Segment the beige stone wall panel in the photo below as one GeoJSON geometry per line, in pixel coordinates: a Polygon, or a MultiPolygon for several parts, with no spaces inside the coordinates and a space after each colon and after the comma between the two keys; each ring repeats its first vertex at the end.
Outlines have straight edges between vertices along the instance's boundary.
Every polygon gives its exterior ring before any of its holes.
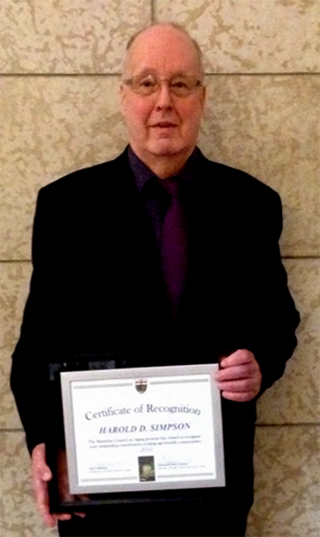
{"type": "Polygon", "coordinates": [[[151,5],[149,0],[137,0],[130,2],[123,0],[52,0],[2,0],[0,7],[0,73],[119,73],[127,39],[136,31],[151,22],[151,5]]]}
{"type": "MultiPolygon", "coordinates": [[[[21,430],[22,426],[13,395],[10,386],[11,358],[14,346],[15,345],[1,349],[0,354],[1,365],[0,368],[0,430],[21,430]]],[[[18,341],[16,340],[14,344],[18,341]]]]}
{"type": "Polygon", "coordinates": [[[155,0],[157,21],[173,20],[184,25],[198,41],[204,53],[206,71],[213,73],[287,73],[320,71],[320,31],[318,22],[320,18],[320,5],[318,0],[264,0],[260,2],[252,0],[177,0],[155,0]]]}
{"type": "Polygon", "coordinates": [[[298,346],[293,356],[287,363],[286,369],[283,377],[264,393],[258,404],[258,424],[295,424],[304,423],[313,424],[319,422],[320,410],[320,334],[319,330],[320,324],[320,259],[293,259],[285,261],[285,266],[288,273],[289,286],[301,317],[301,322],[297,330],[298,346]]]}
{"type": "Polygon", "coordinates": [[[31,263],[0,263],[0,325],[1,329],[0,344],[0,350],[1,354],[0,365],[0,429],[10,429],[21,428],[21,424],[18,415],[9,383],[11,367],[11,356],[17,342],[19,336],[22,317],[26,300],[29,290],[29,284],[31,273],[31,263]]]}
{"type": "Polygon", "coordinates": [[[4,143],[0,145],[0,164],[1,168],[0,191],[0,259],[30,259],[30,246],[32,225],[37,193],[40,187],[67,173],[115,157],[126,144],[125,130],[118,107],[118,77],[33,77],[8,77],[1,81],[1,90],[0,123],[2,127],[2,139],[4,143]]]}
{"type": "Polygon", "coordinates": [[[208,157],[246,171],[278,191],[282,198],[285,219],[284,224],[284,231],[281,242],[282,254],[286,256],[302,256],[319,255],[320,251],[320,109],[319,105],[320,85],[320,77],[312,75],[298,76],[207,76],[208,96],[204,122],[200,136],[200,145],[208,157]]]}
{"type": "Polygon", "coordinates": [[[320,466],[319,455],[320,451],[319,432],[319,427],[305,426],[293,426],[289,427],[257,427],[255,465],[256,472],[255,487],[255,502],[249,517],[247,537],[318,537],[320,526],[319,514],[320,466]]]}
{"type": "Polygon", "coordinates": [[[0,432],[0,511],[1,515],[0,524],[0,536],[5,537],[56,537],[58,534],[56,529],[50,529],[45,526],[36,510],[31,484],[30,461],[28,453],[25,444],[23,433],[17,432],[0,432]]]}
{"type": "Polygon", "coordinates": [[[0,336],[0,348],[10,348],[16,341],[18,336],[23,313],[24,306],[29,290],[29,284],[31,273],[31,262],[22,262],[20,263],[0,263],[0,325],[2,328],[0,336]]]}

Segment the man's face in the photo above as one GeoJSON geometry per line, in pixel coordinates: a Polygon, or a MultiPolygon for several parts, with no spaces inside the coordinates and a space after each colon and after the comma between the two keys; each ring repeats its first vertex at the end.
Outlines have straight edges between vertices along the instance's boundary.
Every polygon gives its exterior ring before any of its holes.
{"type": "MultiPolygon", "coordinates": [[[[130,85],[123,84],[121,88],[121,99],[122,111],[128,128],[130,144],[137,155],[148,165],[160,157],[167,157],[176,158],[181,161],[186,161],[195,147],[203,110],[205,94],[205,89],[201,86],[196,88],[190,95],[182,96],[174,95],[169,89],[167,82],[161,82],[159,90],[151,95],[143,95],[135,93],[130,85]]],[[[169,26],[160,25],[149,28],[137,37],[129,50],[125,68],[125,79],[144,74],[151,74],[166,80],[171,79],[175,75],[185,75],[195,77],[201,81],[202,75],[199,58],[193,44],[183,32],[169,26]]]]}

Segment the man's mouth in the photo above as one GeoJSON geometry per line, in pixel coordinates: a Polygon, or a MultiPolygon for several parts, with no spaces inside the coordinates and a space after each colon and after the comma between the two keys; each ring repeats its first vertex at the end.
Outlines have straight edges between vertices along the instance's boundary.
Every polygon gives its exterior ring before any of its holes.
{"type": "Polygon", "coordinates": [[[168,121],[161,121],[152,125],[152,127],[157,128],[172,128],[176,127],[176,124],[173,123],[168,121]]]}

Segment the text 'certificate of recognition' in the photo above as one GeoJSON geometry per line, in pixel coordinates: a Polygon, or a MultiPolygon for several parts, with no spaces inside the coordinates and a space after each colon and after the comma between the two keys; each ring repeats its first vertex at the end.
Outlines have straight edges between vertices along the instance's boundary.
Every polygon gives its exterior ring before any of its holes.
{"type": "Polygon", "coordinates": [[[220,393],[213,379],[213,373],[219,367],[215,364],[193,366],[180,366],[67,372],[61,374],[62,394],[70,491],[72,494],[225,486],[220,393]]]}

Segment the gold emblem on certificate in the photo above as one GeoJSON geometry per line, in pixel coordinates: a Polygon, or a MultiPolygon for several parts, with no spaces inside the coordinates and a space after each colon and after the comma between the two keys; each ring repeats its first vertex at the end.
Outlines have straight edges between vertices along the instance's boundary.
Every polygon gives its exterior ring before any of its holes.
{"type": "Polygon", "coordinates": [[[135,381],[135,386],[137,391],[142,394],[146,391],[148,383],[147,379],[140,379],[135,381]]]}

